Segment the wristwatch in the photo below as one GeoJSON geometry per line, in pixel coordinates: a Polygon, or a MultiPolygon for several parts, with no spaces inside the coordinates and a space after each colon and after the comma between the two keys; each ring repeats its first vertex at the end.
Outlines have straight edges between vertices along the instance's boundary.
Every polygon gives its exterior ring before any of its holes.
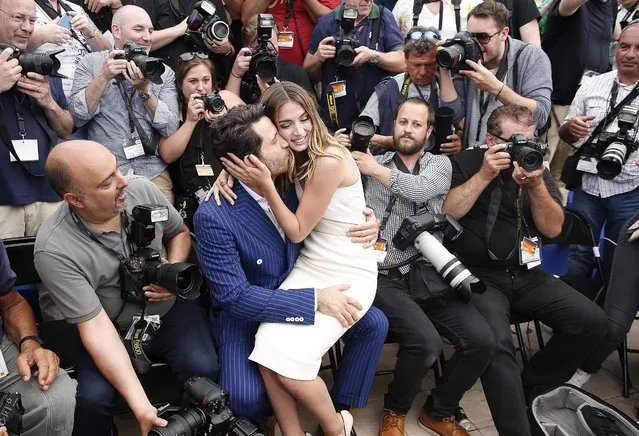
{"type": "Polygon", "coordinates": [[[380,59],[380,55],[379,52],[376,51],[374,56],[373,57],[369,62],[371,65],[376,65],[378,64],[380,59]]]}
{"type": "Polygon", "coordinates": [[[145,102],[151,98],[151,94],[147,91],[141,91],[138,93],[142,102],[145,102]]]}
{"type": "Polygon", "coordinates": [[[37,336],[35,335],[29,335],[31,336],[26,336],[22,338],[19,342],[18,347],[20,351],[22,346],[24,342],[31,340],[35,341],[36,342],[41,346],[45,346],[44,345],[43,341],[37,336]]]}

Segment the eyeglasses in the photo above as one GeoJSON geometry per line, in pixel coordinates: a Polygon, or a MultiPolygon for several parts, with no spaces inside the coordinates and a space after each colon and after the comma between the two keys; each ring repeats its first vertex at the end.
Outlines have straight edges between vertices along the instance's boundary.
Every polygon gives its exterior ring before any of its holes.
{"type": "Polygon", "coordinates": [[[471,33],[471,36],[475,38],[481,44],[488,44],[492,38],[493,37],[501,32],[502,28],[496,32],[492,34],[488,34],[487,32],[481,32],[471,33]]]}
{"type": "Polygon", "coordinates": [[[440,35],[435,32],[428,30],[430,31],[414,31],[407,34],[405,38],[405,43],[409,41],[417,41],[421,39],[428,39],[441,40],[440,35]]]}
{"type": "Polygon", "coordinates": [[[21,14],[11,14],[6,11],[2,9],[0,9],[0,11],[4,13],[10,17],[16,23],[20,24],[27,23],[31,26],[34,26],[36,22],[37,18],[35,17],[26,16],[21,14]]]}
{"type": "Polygon", "coordinates": [[[207,54],[203,52],[187,52],[189,53],[184,53],[179,56],[179,60],[183,62],[187,62],[192,60],[196,58],[196,57],[200,59],[207,59],[209,58],[208,54],[207,54]]]}

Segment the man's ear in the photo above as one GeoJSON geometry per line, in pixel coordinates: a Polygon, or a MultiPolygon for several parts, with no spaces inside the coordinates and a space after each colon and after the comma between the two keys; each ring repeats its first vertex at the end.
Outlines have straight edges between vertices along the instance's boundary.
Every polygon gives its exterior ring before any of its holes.
{"type": "Polygon", "coordinates": [[[72,206],[79,209],[84,208],[84,206],[80,199],[81,198],[77,195],[72,193],[65,193],[62,199],[72,206]]]}
{"type": "Polygon", "coordinates": [[[426,134],[426,139],[430,138],[431,135],[433,131],[433,126],[429,126],[426,134]]]}
{"type": "Polygon", "coordinates": [[[502,39],[505,40],[509,34],[510,30],[509,27],[504,27],[501,31],[500,36],[501,34],[502,39]]]}
{"type": "Polygon", "coordinates": [[[486,143],[488,147],[495,145],[496,138],[491,134],[487,132],[486,135],[486,143]]]}
{"type": "Polygon", "coordinates": [[[112,24],[111,30],[112,36],[113,34],[114,39],[120,39],[120,35],[121,35],[119,26],[116,24],[112,24]]]}

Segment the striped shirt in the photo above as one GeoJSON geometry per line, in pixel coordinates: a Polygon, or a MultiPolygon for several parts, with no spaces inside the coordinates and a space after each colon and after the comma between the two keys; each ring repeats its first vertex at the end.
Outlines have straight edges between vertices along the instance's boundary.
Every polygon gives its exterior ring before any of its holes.
{"type": "MultiPolygon", "coordinates": [[[[441,155],[433,155],[426,151],[419,160],[419,173],[415,175],[402,172],[396,168],[393,159],[395,152],[391,151],[374,158],[383,166],[391,169],[390,185],[388,189],[373,177],[366,177],[364,183],[367,206],[374,210],[376,216],[383,222],[392,194],[397,197],[384,228],[381,232],[381,237],[388,242],[387,247],[387,254],[383,264],[379,265],[381,274],[387,274],[384,270],[395,266],[417,255],[417,251],[414,247],[410,247],[405,251],[401,251],[393,246],[392,241],[404,218],[426,211],[439,214],[445,196],[449,189],[452,176],[452,167],[448,157],[441,155]]],[[[400,273],[406,274],[410,269],[410,264],[400,267],[400,273]]]]}
{"type": "MultiPolygon", "coordinates": [[[[591,129],[594,129],[610,110],[610,102],[612,89],[615,82],[619,83],[617,79],[617,71],[612,71],[591,78],[578,89],[569,111],[565,119],[564,124],[575,117],[590,115],[596,118],[590,122],[591,129]]],[[[639,169],[635,164],[635,160],[638,155],[637,150],[630,154],[619,175],[611,180],[602,179],[595,174],[583,173],[582,190],[588,194],[605,198],[632,191],[639,186],[639,169]]],[[[632,90],[636,84],[629,85],[619,84],[615,105],[622,101],[632,90]]],[[[605,130],[609,132],[617,132],[618,128],[616,117],[605,130]]],[[[581,146],[587,138],[583,138],[574,145],[581,146]]],[[[639,105],[639,96],[632,104],[639,105]]]]}

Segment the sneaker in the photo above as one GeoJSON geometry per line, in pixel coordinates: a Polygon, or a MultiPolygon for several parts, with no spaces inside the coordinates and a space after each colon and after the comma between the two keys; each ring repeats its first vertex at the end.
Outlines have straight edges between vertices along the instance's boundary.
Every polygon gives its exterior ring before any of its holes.
{"type": "Polygon", "coordinates": [[[444,436],[470,436],[469,432],[458,424],[454,416],[448,417],[441,420],[437,420],[431,417],[424,407],[423,409],[422,407],[418,420],[419,425],[426,430],[433,432],[437,435],[444,436]]]}
{"type": "Polygon", "coordinates": [[[567,382],[567,383],[577,387],[580,388],[585,384],[588,382],[591,377],[591,374],[585,372],[580,369],[578,369],[571,378],[567,382]]]}
{"type": "Polygon", "coordinates": [[[471,430],[472,426],[472,424],[465,413],[464,409],[462,407],[458,407],[455,412],[455,418],[458,424],[458,425],[467,430],[471,430]]]}
{"type": "Polygon", "coordinates": [[[405,432],[405,415],[396,415],[393,411],[388,409],[384,409],[381,426],[379,433],[379,436],[404,436],[405,432]]]}

